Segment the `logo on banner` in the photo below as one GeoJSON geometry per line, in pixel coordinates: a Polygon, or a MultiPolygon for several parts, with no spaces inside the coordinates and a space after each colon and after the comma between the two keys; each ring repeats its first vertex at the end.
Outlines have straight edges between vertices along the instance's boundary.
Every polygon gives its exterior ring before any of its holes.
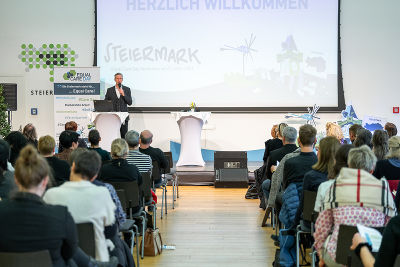
{"type": "Polygon", "coordinates": [[[76,72],[75,70],[71,70],[63,74],[63,79],[67,81],[73,81],[86,82],[90,81],[92,77],[91,76],[90,72],[85,73],[83,72],[76,72]]]}
{"type": "Polygon", "coordinates": [[[25,71],[28,72],[33,69],[49,69],[50,78],[48,79],[52,82],[54,82],[54,72],[53,70],[54,66],[71,67],[75,67],[75,61],[78,57],[78,54],[67,44],[49,44],[43,44],[39,47],[34,47],[33,44],[21,44],[21,51],[18,57],[26,66],[25,71]]]}

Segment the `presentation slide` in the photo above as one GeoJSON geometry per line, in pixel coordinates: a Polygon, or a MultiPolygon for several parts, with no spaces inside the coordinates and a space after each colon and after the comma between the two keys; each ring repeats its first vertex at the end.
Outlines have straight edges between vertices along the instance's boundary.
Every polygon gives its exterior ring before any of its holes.
{"type": "Polygon", "coordinates": [[[97,55],[98,65],[101,69],[101,82],[103,87],[114,86],[114,73],[121,72],[124,76],[123,84],[131,88],[135,107],[188,107],[192,101],[199,107],[303,107],[315,104],[325,107],[338,107],[338,0],[112,0],[97,0],[97,55]]]}

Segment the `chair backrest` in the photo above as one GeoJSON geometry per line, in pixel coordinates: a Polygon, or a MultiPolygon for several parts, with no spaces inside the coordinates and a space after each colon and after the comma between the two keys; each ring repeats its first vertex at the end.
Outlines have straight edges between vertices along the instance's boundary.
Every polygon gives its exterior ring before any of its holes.
{"type": "Polygon", "coordinates": [[[33,267],[52,267],[53,265],[51,259],[50,254],[48,250],[42,250],[44,251],[28,252],[0,252],[0,266],[15,267],[24,267],[28,266],[33,267]]]}
{"type": "Polygon", "coordinates": [[[151,198],[152,198],[151,189],[152,181],[150,172],[140,174],[142,175],[142,182],[141,189],[143,197],[147,200],[151,198]]]}
{"type": "Polygon", "coordinates": [[[119,189],[117,190],[116,188],[116,192],[119,199],[122,207],[125,212],[127,211],[128,205],[127,200],[126,202],[125,191],[123,189],[119,189]]]}
{"type": "Polygon", "coordinates": [[[95,238],[94,227],[92,223],[90,222],[86,222],[88,223],[81,223],[77,224],[76,223],[79,242],[79,247],[88,255],[94,258],[96,256],[95,253],[95,238]]]}
{"type": "Polygon", "coordinates": [[[125,201],[127,208],[138,207],[140,204],[140,195],[139,188],[137,182],[138,181],[127,181],[125,182],[107,182],[110,183],[115,189],[116,190],[124,190],[125,196],[125,201]]]}
{"type": "Polygon", "coordinates": [[[169,167],[170,169],[173,168],[173,161],[172,152],[164,152],[165,157],[166,157],[169,162],[169,167]]]}
{"type": "Polygon", "coordinates": [[[317,193],[312,191],[308,191],[306,190],[304,191],[303,192],[303,197],[304,202],[303,207],[303,219],[307,221],[312,222],[313,220],[313,215],[316,197],[317,197],[317,193]]]}
{"type": "Polygon", "coordinates": [[[153,168],[152,170],[152,174],[151,178],[152,182],[156,181],[160,179],[160,170],[159,165],[157,161],[152,161],[153,168]]]}

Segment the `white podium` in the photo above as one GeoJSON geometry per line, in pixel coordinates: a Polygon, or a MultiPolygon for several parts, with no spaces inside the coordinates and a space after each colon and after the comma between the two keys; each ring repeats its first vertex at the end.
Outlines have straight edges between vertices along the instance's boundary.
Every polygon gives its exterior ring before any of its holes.
{"type": "Polygon", "coordinates": [[[120,130],[121,124],[125,122],[125,119],[129,116],[129,112],[93,112],[88,115],[93,123],[100,134],[101,140],[99,144],[101,148],[107,151],[111,152],[111,145],[112,141],[116,139],[121,137],[120,134],[120,130]]]}
{"type": "Polygon", "coordinates": [[[211,114],[210,112],[172,112],[171,114],[174,116],[179,126],[181,137],[181,146],[179,159],[176,166],[185,166],[189,165],[198,166],[204,166],[205,164],[201,154],[201,131],[203,124],[207,122],[211,114]]]}

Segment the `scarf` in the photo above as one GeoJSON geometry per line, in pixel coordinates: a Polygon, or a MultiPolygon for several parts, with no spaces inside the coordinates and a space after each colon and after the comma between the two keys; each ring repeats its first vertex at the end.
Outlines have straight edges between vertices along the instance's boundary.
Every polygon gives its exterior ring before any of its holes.
{"type": "Polygon", "coordinates": [[[367,207],[375,209],[390,217],[394,217],[396,214],[396,210],[387,180],[383,178],[379,180],[369,173],[363,170],[359,169],[342,168],[338,176],[326,193],[324,203],[321,209],[324,210],[347,206],[367,207]]]}

